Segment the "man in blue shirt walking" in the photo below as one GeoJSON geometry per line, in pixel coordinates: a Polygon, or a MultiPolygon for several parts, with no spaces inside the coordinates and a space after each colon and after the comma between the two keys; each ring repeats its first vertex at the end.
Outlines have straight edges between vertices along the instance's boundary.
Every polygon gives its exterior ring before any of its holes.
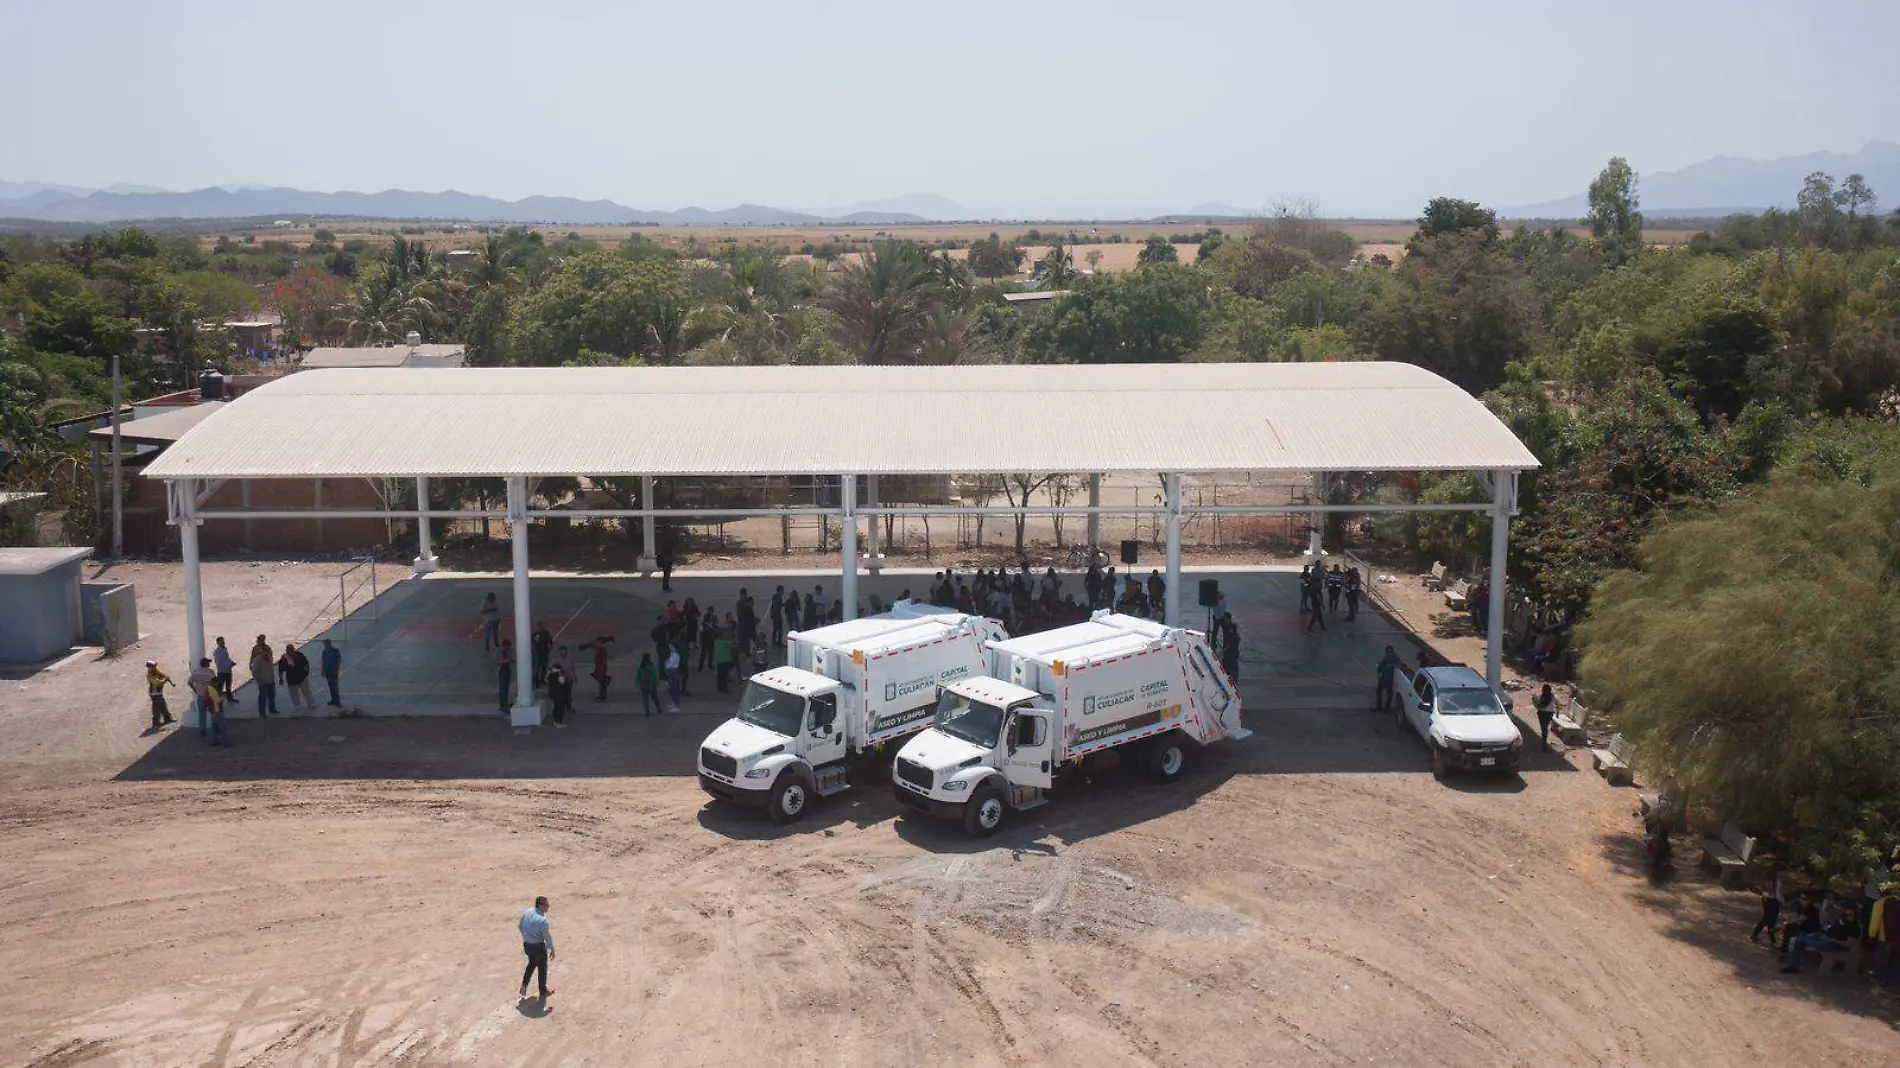
{"type": "Polygon", "coordinates": [[[1382,712],[1390,710],[1392,703],[1395,699],[1396,674],[1402,663],[1394,648],[1388,644],[1384,650],[1384,654],[1377,666],[1377,683],[1375,691],[1375,711],[1382,712]]]}
{"type": "Polygon", "coordinates": [[[335,648],[331,639],[324,638],[320,659],[320,669],[330,692],[330,700],[328,704],[333,707],[341,707],[339,688],[340,667],[342,658],[339,650],[335,648]]]}
{"type": "Polygon", "coordinates": [[[544,1000],[553,992],[548,986],[547,969],[555,951],[547,914],[549,903],[545,896],[537,896],[532,907],[523,913],[519,925],[527,963],[521,982],[519,996],[526,999],[530,978],[538,974],[539,997],[544,1000]]]}

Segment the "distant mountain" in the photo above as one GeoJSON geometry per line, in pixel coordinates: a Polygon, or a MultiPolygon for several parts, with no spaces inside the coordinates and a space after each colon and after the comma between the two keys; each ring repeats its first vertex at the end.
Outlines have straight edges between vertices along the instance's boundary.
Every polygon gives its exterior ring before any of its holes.
{"type": "Polygon", "coordinates": [[[934,193],[911,193],[888,198],[856,202],[842,207],[811,209],[809,213],[824,219],[841,220],[862,215],[873,222],[965,220],[971,217],[970,210],[956,202],[934,193]]]}
{"type": "Polygon", "coordinates": [[[91,191],[42,185],[4,184],[6,190],[26,190],[0,198],[0,218],[19,218],[52,222],[105,223],[146,220],[332,216],[383,219],[575,224],[654,223],[680,225],[818,225],[831,221],[865,224],[925,222],[924,216],[899,212],[855,210],[833,217],[750,204],[719,210],[691,207],[673,211],[642,211],[604,200],[535,196],[513,201],[451,191],[432,193],[392,190],[369,194],[352,192],[321,193],[282,187],[221,186],[185,192],[149,191],[150,187],[121,187],[121,191],[91,191]]]}
{"type": "Polygon", "coordinates": [[[49,190],[68,195],[83,195],[94,190],[81,187],[35,182],[15,182],[0,180],[0,200],[18,199],[36,195],[49,190]]]}
{"type": "MultiPolygon", "coordinates": [[[[1676,171],[1639,174],[1638,194],[1646,217],[1717,217],[1738,212],[1755,212],[1770,207],[1791,208],[1806,176],[1818,170],[1833,175],[1837,182],[1852,173],[1860,173],[1889,210],[1900,205],[1900,144],[1874,140],[1854,154],[1818,152],[1769,160],[1716,157],[1676,171]]],[[[1587,194],[1580,193],[1556,201],[1503,208],[1501,214],[1511,218],[1577,218],[1588,212],[1587,194]]]]}

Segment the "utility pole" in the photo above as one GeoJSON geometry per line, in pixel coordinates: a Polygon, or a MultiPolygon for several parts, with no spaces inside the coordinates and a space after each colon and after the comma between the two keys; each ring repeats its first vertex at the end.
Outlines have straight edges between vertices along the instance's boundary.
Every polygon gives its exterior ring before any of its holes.
{"type": "Polygon", "coordinates": [[[121,420],[121,356],[115,352],[111,359],[111,381],[112,477],[111,481],[112,559],[116,562],[123,557],[121,420]]]}

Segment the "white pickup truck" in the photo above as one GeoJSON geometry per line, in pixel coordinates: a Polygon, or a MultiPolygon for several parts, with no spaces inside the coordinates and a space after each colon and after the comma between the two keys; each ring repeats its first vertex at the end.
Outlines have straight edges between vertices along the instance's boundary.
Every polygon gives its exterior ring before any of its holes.
{"type": "Polygon", "coordinates": [[[1213,657],[1202,634],[1102,610],[1083,623],[991,644],[989,675],[945,685],[932,726],[906,743],[897,755],[893,784],[899,802],[912,809],[961,821],[978,838],[993,833],[1010,813],[1042,805],[1059,765],[1113,749],[1156,779],[1173,780],[1186,766],[1189,740],[1202,745],[1251,735],[1241,724],[1239,691],[1213,657]]]}
{"type": "Polygon", "coordinates": [[[886,613],[789,635],[787,664],[750,676],[736,716],[721,724],[703,742],[697,759],[700,786],[715,799],[764,808],[774,821],[788,823],[801,818],[813,796],[828,796],[847,789],[853,760],[874,750],[888,756],[893,743],[929,726],[941,685],[981,673],[986,664],[983,643],[1008,636],[995,620],[901,602],[886,613]]]}
{"type": "Polygon", "coordinates": [[[1456,768],[1477,771],[1510,771],[1518,765],[1524,751],[1523,735],[1507,707],[1478,672],[1463,665],[1421,668],[1409,673],[1408,685],[1400,685],[1397,715],[1399,727],[1411,726],[1430,746],[1433,775],[1441,780],[1456,768]]]}

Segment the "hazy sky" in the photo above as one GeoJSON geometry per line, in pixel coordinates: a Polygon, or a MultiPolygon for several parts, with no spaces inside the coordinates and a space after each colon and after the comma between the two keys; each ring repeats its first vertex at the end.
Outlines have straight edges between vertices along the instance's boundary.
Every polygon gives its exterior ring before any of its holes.
{"type": "Polygon", "coordinates": [[[453,189],[513,198],[536,193],[606,198],[644,209],[750,203],[819,208],[913,192],[937,192],[981,212],[1060,215],[1180,210],[1211,200],[1252,208],[1303,193],[1329,213],[1412,215],[1430,195],[1453,194],[1508,206],[1577,193],[1611,154],[1626,155],[1639,171],[1669,170],[1715,155],[1770,157],[1900,138],[1900,2],[1851,0],[1825,6],[1745,0],[1465,0],[1031,2],[510,0],[272,2],[0,0],[0,178],[96,185],[130,181],[180,189],[230,183],[284,184],[317,190],[453,189]]]}

